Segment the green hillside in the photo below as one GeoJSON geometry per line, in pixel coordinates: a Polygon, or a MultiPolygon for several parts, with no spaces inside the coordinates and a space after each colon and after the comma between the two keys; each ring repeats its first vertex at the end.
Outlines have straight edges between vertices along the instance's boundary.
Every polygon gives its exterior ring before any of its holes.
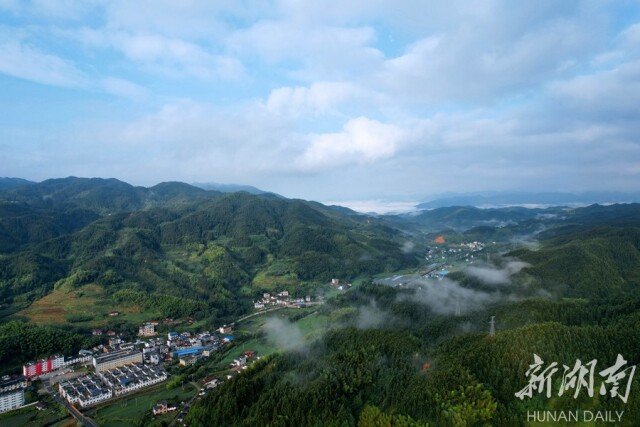
{"type": "MultiPolygon", "coordinates": [[[[520,273],[520,278],[503,287],[489,291],[467,280],[461,284],[469,290],[488,292],[496,297],[491,303],[481,304],[459,316],[437,314],[434,305],[424,304],[415,290],[373,285],[361,286],[331,300],[322,310],[332,320],[324,336],[293,351],[279,353],[257,364],[247,373],[233,379],[194,407],[189,414],[190,426],[213,425],[247,426],[252,425],[347,425],[370,426],[386,425],[489,426],[525,426],[529,410],[563,410],[624,411],[623,426],[633,426],[640,417],[640,399],[637,376],[633,379],[631,395],[626,403],[610,395],[589,397],[584,391],[576,400],[572,395],[557,396],[561,378],[559,373],[552,384],[555,395],[550,398],[536,393],[532,399],[519,400],[514,395],[528,383],[525,374],[536,353],[547,363],[556,362],[573,366],[578,358],[585,363],[596,359],[599,371],[614,364],[617,354],[623,355],[630,366],[640,363],[639,228],[623,226],[629,222],[640,225],[640,215],[617,223],[613,212],[607,212],[602,222],[614,225],[579,225],[581,232],[575,232],[575,223],[569,228],[560,228],[536,250],[519,250],[508,253],[532,264],[520,273]],[[511,292],[517,292],[523,284],[546,292],[528,299],[505,297],[511,292]],[[497,316],[496,337],[487,335],[490,316],[497,316]],[[362,324],[363,317],[371,323],[362,324]]],[[[443,282],[437,285],[444,289],[452,284],[443,282]]]]}
{"type": "Polygon", "coordinates": [[[101,297],[109,300],[111,305],[130,303],[145,307],[158,306],[147,301],[141,301],[139,295],[159,295],[166,300],[177,297],[182,303],[168,304],[172,309],[159,309],[157,315],[223,319],[246,312],[255,297],[276,286],[303,293],[336,276],[346,280],[417,265],[416,257],[400,250],[404,240],[398,231],[357,215],[347,215],[317,203],[284,199],[273,195],[225,194],[210,192],[181,183],[164,183],[150,188],[134,187],[116,180],[66,178],[0,191],[0,300],[5,304],[26,305],[52,292],[70,292],[89,285],[98,285],[104,292],[101,297]]]}
{"type": "MultiPolygon", "coordinates": [[[[231,321],[252,310],[252,302],[265,292],[286,290],[298,296],[327,292],[329,279],[358,280],[352,290],[328,293],[326,303],[312,309],[320,322],[306,341],[299,313],[288,314],[298,340],[293,349],[270,354],[193,405],[187,422],[195,426],[304,425],[347,426],[525,426],[527,409],[625,410],[625,427],[640,418],[640,394],[633,392],[625,405],[610,395],[517,399],[514,394],[526,385],[525,372],[537,353],[544,361],[570,365],[597,359],[599,367],[610,366],[621,353],[631,365],[640,363],[640,206],[635,204],[542,210],[450,208],[415,217],[369,217],[346,209],[266,194],[210,192],[181,183],[164,183],[150,188],[134,187],[116,180],[66,178],[0,190],[0,362],[2,372],[10,372],[26,360],[57,351],[68,354],[100,340],[87,337],[88,328],[103,327],[135,334],[135,327],[145,320],[171,318],[208,327],[231,321]],[[477,257],[476,271],[500,276],[496,285],[469,274],[465,262],[428,292],[422,287],[394,287],[369,284],[374,275],[424,267],[427,261],[419,258],[438,234],[447,237],[441,251],[458,251],[456,244],[478,240],[487,243],[487,250],[477,257]],[[513,259],[528,263],[505,281],[500,279],[513,259]],[[446,309],[463,298],[464,308],[458,315],[446,309]],[[488,336],[488,320],[495,315],[497,336],[488,336]]],[[[265,329],[245,330],[246,336],[275,348],[265,329]]]]}
{"type": "Polygon", "coordinates": [[[605,297],[609,295],[630,294],[635,293],[640,285],[640,227],[618,227],[602,226],[578,232],[565,233],[547,241],[547,245],[539,250],[535,251],[524,249],[515,251],[511,254],[534,265],[528,271],[546,283],[547,287],[560,288],[565,295],[575,297],[605,297]]]}

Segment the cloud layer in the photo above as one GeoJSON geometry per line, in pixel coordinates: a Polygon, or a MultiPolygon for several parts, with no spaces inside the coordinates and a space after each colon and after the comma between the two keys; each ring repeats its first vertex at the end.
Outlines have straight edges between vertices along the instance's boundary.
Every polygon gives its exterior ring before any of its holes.
{"type": "Polygon", "coordinates": [[[327,200],[388,199],[406,200],[448,191],[515,190],[549,191],[632,190],[640,177],[640,6],[634,3],[543,0],[515,8],[508,2],[362,1],[293,2],[289,1],[230,2],[108,1],[75,2],[38,0],[23,2],[0,0],[0,166],[1,174],[36,179],[69,175],[114,176],[144,186],[167,180],[233,182],[252,184],[290,196],[327,200]]]}

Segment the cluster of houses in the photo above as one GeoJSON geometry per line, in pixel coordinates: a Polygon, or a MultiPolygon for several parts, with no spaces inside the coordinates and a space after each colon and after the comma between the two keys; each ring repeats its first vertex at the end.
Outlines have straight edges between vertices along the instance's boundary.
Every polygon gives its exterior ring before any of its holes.
{"type": "MultiPolygon", "coordinates": [[[[96,347],[96,353],[92,359],[96,374],[61,383],[59,387],[61,395],[69,401],[82,407],[91,406],[114,397],[154,385],[167,379],[167,374],[161,366],[162,362],[178,359],[180,364],[186,366],[191,365],[201,358],[210,356],[220,349],[225,343],[233,340],[232,328],[225,325],[213,333],[207,331],[195,334],[188,332],[170,332],[164,337],[152,338],[144,341],[128,342],[116,336],[110,338],[108,345],[96,347]]],[[[143,336],[155,335],[154,324],[149,322],[140,327],[143,336]]],[[[171,410],[160,403],[155,412],[161,413],[171,410]]]]}
{"type": "MultiPolygon", "coordinates": [[[[169,332],[166,337],[161,336],[144,340],[129,342],[124,339],[124,334],[108,331],[108,343],[96,347],[92,350],[81,350],[77,355],[66,357],[54,355],[24,365],[22,375],[4,376],[0,382],[0,413],[22,407],[25,403],[24,394],[30,380],[64,373],[63,369],[80,365],[93,366],[94,373],[77,378],[60,382],[58,388],[61,395],[71,403],[84,407],[91,406],[117,396],[154,385],[167,379],[167,373],[162,367],[161,363],[177,359],[181,365],[191,365],[201,358],[209,357],[221,349],[224,344],[233,341],[232,327],[225,325],[213,332],[206,331],[194,334],[187,332],[169,332]]],[[[139,337],[153,337],[158,334],[155,329],[157,322],[145,322],[139,329],[139,337]]],[[[93,329],[92,335],[103,335],[102,329],[93,329]]]]}
{"type": "Polygon", "coordinates": [[[266,307],[279,306],[286,306],[298,308],[305,305],[307,303],[313,302],[313,298],[311,296],[307,296],[303,298],[296,298],[290,297],[289,292],[284,290],[277,294],[273,295],[269,293],[264,293],[262,299],[254,302],[254,309],[262,309],[266,307]]]}
{"type": "Polygon", "coordinates": [[[78,365],[86,365],[91,363],[93,353],[88,350],[81,350],[79,354],[74,356],[64,357],[60,355],[52,355],[23,365],[23,370],[22,375],[5,375],[0,382],[0,413],[20,408],[25,404],[25,391],[29,384],[30,380],[47,375],[53,372],[66,368],[78,365]]]}
{"type": "Polygon", "coordinates": [[[58,388],[61,396],[73,404],[77,404],[81,407],[91,406],[114,397],[154,385],[167,379],[167,374],[163,367],[145,364],[143,352],[133,343],[117,342],[103,348],[92,357],[92,363],[95,373],[78,378],[61,382],[58,388]]]}
{"type": "Polygon", "coordinates": [[[242,369],[246,369],[248,361],[253,360],[251,359],[259,360],[259,357],[256,357],[256,352],[250,350],[245,352],[237,358],[230,364],[232,369],[236,369],[237,370],[242,369]]]}
{"type": "MultiPolygon", "coordinates": [[[[60,395],[72,404],[76,404],[83,408],[97,404],[106,400],[154,385],[167,379],[167,373],[162,368],[138,363],[132,363],[109,369],[100,370],[95,373],[60,383],[58,388],[60,395]]],[[[122,363],[127,362],[123,358],[122,363]]]]}
{"type": "Polygon", "coordinates": [[[189,366],[195,364],[198,360],[209,357],[219,350],[225,344],[233,341],[233,336],[229,335],[234,331],[231,327],[226,325],[219,328],[216,333],[211,333],[206,331],[193,336],[188,332],[184,332],[181,334],[174,332],[169,332],[168,337],[168,342],[171,346],[170,357],[178,359],[180,365],[185,366],[189,366]]]}
{"type": "Polygon", "coordinates": [[[474,253],[481,251],[487,246],[484,242],[474,241],[453,245],[443,246],[439,245],[428,247],[425,257],[426,261],[441,262],[444,260],[457,259],[461,260],[464,259],[467,263],[474,259],[474,253]]]}
{"type": "Polygon", "coordinates": [[[115,396],[122,395],[139,389],[148,387],[155,384],[166,380],[167,374],[162,368],[154,366],[141,364],[131,364],[120,367],[100,372],[97,374],[113,391],[115,396]]]}
{"type": "Polygon", "coordinates": [[[76,379],[60,383],[59,388],[59,394],[71,404],[76,404],[82,407],[91,406],[113,397],[113,392],[109,387],[105,385],[97,375],[90,374],[76,379]]]}

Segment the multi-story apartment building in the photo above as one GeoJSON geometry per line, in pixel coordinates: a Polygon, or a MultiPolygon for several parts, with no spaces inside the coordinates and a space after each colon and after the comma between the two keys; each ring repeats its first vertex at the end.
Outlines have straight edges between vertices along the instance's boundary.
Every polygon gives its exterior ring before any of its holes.
{"type": "Polygon", "coordinates": [[[64,366],[64,358],[58,355],[54,355],[46,359],[42,359],[35,362],[31,362],[23,366],[23,374],[26,378],[30,378],[38,376],[52,371],[60,368],[64,366]]]}
{"type": "Polygon", "coordinates": [[[143,363],[143,352],[136,350],[123,350],[99,356],[95,356],[93,359],[93,365],[97,373],[100,372],[126,365],[136,363],[143,363]]]}

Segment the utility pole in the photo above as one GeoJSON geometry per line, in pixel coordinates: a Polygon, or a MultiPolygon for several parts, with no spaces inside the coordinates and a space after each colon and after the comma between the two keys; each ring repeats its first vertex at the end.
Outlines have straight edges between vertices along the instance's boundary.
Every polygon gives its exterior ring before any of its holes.
{"type": "Polygon", "coordinates": [[[494,337],[495,335],[495,316],[491,316],[490,325],[490,327],[489,336],[494,337]]]}

